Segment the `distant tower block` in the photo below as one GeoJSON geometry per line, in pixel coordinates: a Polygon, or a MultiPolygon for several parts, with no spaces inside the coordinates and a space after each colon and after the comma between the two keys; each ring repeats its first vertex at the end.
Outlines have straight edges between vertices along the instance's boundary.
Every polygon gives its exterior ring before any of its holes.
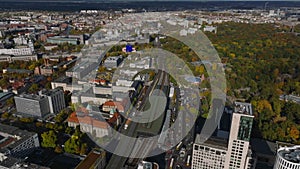
{"type": "Polygon", "coordinates": [[[268,7],[269,2],[266,2],[264,5],[264,10],[266,11],[268,7]]]}
{"type": "Polygon", "coordinates": [[[292,24],[290,31],[290,32],[294,33],[295,26],[293,25],[292,24]]]}

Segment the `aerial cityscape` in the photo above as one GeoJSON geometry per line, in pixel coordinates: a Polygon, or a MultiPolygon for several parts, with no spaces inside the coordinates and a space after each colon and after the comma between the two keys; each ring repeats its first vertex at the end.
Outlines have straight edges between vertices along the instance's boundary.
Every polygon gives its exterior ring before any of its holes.
{"type": "Polygon", "coordinates": [[[156,1],[51,0],[0,0],[0,169],[300,169],[300,2],[294,1],[156,1]]]}

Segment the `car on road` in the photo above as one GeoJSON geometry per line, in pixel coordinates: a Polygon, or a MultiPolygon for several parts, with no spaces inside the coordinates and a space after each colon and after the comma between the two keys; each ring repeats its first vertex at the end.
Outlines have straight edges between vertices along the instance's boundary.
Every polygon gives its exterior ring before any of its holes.
{"type": "Polygon", "coordinates": [[[180,157],[180,158],[184,158],[186,154],[186,149],[184,148],[182,148],[179,153],[180,157]]]}
{"type": "Polygon", "coordinates": [[[176,165],[176,169],[181,169],[183,168],[179,165],[176,165]]]}

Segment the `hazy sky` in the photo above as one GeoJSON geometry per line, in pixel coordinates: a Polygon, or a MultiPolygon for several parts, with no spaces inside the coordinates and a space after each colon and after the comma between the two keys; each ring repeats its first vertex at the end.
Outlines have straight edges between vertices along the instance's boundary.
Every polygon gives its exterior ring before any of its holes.
{"type": "MultiPolygon", "coordinates": [[[[12,2],[48,2],[46,1],[53,2],[119,2],[136,1],[140,2],[151,1],[182,1],[182,2],[186,1],[203,2],[220,1],[239,1],[239,2],[243,1],[247,2],[246,1],[250,2],[253,1],[265,1],[269,2],[276,1],[281,1],[286,2],[291,1],[296,2],[300,2],[300,0],[0,0],[0,3],[1,1],[12,2]]],[[[1,4],[0,5],[1,7],[1,4]]]]}
{"type": "MultiPolygon", "coordinates": [[[[187,1],[197,1],[201,2],[210,1],[268,1],[266,0],[49,0],[52,1],[59,1],[57,2],[62,1],[85,1],[90,2],[88,1],[97,2],[105,2],[118,1],[122,2],[131,1],[141,1],[139,2],[146,1],[184,1],[182,2],[187,1]]],[[[34,1],[48,1],[46,0],[0,0],[1,1],[17,1],[21,2],[20,1],[24,2],[29,1],[27,2],[34,1]]],[[[300,0],[267,0],[270,1],[300,1],[300,0]]]]}

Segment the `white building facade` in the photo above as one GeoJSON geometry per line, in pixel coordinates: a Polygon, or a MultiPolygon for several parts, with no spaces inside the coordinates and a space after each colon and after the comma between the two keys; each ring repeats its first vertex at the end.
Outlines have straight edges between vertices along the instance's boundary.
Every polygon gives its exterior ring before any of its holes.
{"type": "Polygon", "coordinates": [[[256,159],[250,147],[250,140],[253,121],[254,116],[252,115],[252,111],[251,104],[246,103],[242,103],[236,102],[235,112],[232,115],[230,131],[228,142],[223,139],[219,138],[210,138],[202,144],[196,140],[200,140],[200,135],[197,136],[193,149],[192,164],[192,169],[250,169],[254,169],[256,165],[256,159]]]}

